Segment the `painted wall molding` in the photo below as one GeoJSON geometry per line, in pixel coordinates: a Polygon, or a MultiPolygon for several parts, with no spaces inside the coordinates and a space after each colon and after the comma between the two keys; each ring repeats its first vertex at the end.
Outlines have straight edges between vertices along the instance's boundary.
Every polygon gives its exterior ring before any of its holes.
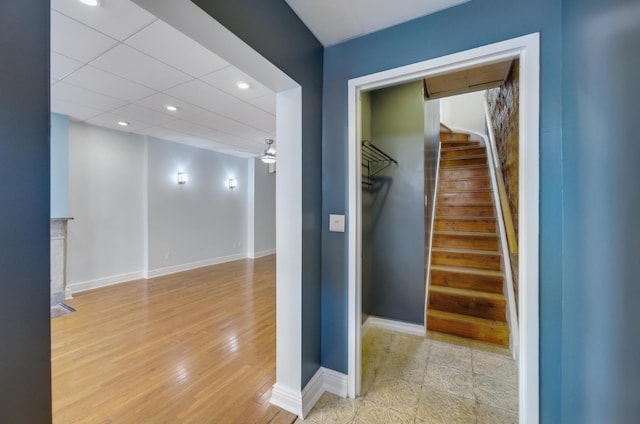
{"type": "Polygon", "coordinates": [[[128,273],[92,280],[68,285],[65,294],[67,299],[71,298],[72,295],[78,293],[99,288],[128,282],[145,278],[143,271],[138,271],[134,272],[128,273]]]}
{"type": "Polygon", "coordinates": [[[273,386],[272,395],[270,402],[275,405],[304,419],[315,405],[324,392],[328,392],[344,398],[347,394],[347,376],[343,374],[327,368],[320,367],[303,390],[299,392],[283,386],[277,383],[273,386]]]}
{"type": "Polygon", "coordinates": [[[423,337],[426,336],[426,329],[424,325],[415,324],[373,316],[369,316],[362,327],[362,335],[370,327],[376,327],[399,332],[411,335],[419,336],[423,337]]]}
{"type": "Polygon", "coordinates": [[[249,254],[247,258],[253,259],[257,259],[271,255],[275,254],[277,249],[273,248],[275,249],[269,249],[253,253],[253,255],[249,254]]]}

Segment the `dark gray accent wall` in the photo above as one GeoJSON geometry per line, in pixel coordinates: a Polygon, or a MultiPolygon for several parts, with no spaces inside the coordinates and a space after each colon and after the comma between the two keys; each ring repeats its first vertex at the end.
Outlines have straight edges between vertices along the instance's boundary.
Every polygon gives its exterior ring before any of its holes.
{"type": "MultiPolygon", "coordinates": [[[[436,194],[436,186],[438,167],[438,162],[440,147],[440,99],[424,101],[424,128],[425,132],[424,139],[424,195],[425,211],[424,218],[425,232],[424,236],[425,242],[425,265],[431,259],[428,257],[432,241],[432,235],[433,231],[432,224],[436,194]]],[[[428,281],[429,277],[427,274],[426,278],[428,281]]]]}
{"type": "Polygon", "coordinates": [[[371,91],[371,139],[374,145],[398,161],[398,165],[391,165],[372,177],[373,185],[368,191],[371,197],[370,212],[370,249],[371,253],[370,314],[389,319],[420,324],[424,323],[425,280],[424,265],[424,101],[422,81],[371,91]]]}
{"type": "Polygon", "coordinates": [[[49,1],[25,0],[17,2],[1,2],[0,10],[0,200],[0,292],[3,302],[0,314],[0,423],[51,423],[50,336],[49,221],[50,210],[49,143],[49,1]]]}
{"type": "MultiPolygon", "coordinates": [[[[324,65],[323,190],[323,216],[332,211],[345,210],[348,197],[347,184],[347,86],[350,79],[535,32],[541,32],[540,155],[540,365],[541,423],[559,423],[561,418],[562,298],[563,210],[562,169],[562,103],[560,94],[562,89],[562,3],[555,0],[525,1],[520,0],[485,0],[470,2],[325,49],[324,65]]],[[[323,320],[322,335],[322,366],[347,373],[347,243],[345,237],[337,237],[323,228],[322,263],[323,316],[330,316],[331,320],[323,320]]]]}
{"type": "Polygon", "coordinates": [[[636,423],[640,414],[640,343],[638,328],[640,320],[640,227],[637,220],[640,207],[640,166],[640,128],[638,121],[640,58],[640,2],[620,0],[565,0],[563,4],[564,56],[563,83],[563,168],[564,213],[563,292],[562,423],[636,423]]]}
{"type": "MultiPolygon", "coordinates": [[[[321,224],[325,221],[328,227],[328,214],[323,221],[322,213],[322,138],[322,97],[323,47],[283,0],[194,0],[196,4],[302,86],[302,217],[303,221],[302,254],[302,341],[302,384],[303,388],[320,366],[321,298],[320,274],[321,252],[321,224]]],[[[328,316],[321,319],[331,321],[334,317],[328,316]]]]}

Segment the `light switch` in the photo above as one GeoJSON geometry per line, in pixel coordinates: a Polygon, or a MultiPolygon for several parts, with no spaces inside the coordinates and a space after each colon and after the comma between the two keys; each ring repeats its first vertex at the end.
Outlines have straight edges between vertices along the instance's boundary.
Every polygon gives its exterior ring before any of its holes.
{"type": "Polygon", "coordinates": [[[345,232],[345,215],[330,214],[329,219],[329,231],[334,232],[345,232]]]}

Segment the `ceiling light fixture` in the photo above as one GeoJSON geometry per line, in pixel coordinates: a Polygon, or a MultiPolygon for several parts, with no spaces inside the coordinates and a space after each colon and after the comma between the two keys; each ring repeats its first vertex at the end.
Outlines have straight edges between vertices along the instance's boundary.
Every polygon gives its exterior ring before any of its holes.
{"type": "Polygon", "coordinates": [[[274,140],[272,139],[266,139],[265,142],[267,143],[268,147],[263,155],[260,156],[261,161],[264,163],[268,164],[272,164],[276,162],[276,152],[275,147],[273,147],[274,140]]]}
{"type": "Polygon", "coordinates": [[[174,112],[178,110],[178,107],[173,105],[166,105],[165,108],[170,111],[174,112]]]}
{"type": "Polygon", "coordinates": [[[238,81],[236,84],[238,88],[242,90],[246,90],[250,88],[250,84],[244,81],[238,81]]]}
{"type": "Polygon", "coordinates": [[[101,1],[99,0],[78,0],[82,3],[89,6],[99,6],[101,5],[101,1]]]}
{"type": "Polygon", "coordinates": [[[177,176],[177,180],[178,184],[183,185],[187,183],[188,181],[188,174],[186,173],[178,173],[177,176]]]}
{"type": "Polygon", "coordinates": [[[118,121],[118,125],[123,126],[128,126],[129,124],[129,122],[123,121],[118,121]]]}
{"type": "Polygon", "coordinates": [[[231,178],[229,179],[228,180],[228,185],[229,189],[235,189],[237,186],[237,181],[235,179],[231,178]]]}

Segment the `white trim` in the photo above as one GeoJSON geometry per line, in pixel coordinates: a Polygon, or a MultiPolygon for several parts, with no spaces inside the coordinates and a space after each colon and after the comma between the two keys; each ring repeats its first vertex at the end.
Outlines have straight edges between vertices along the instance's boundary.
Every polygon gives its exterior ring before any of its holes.
{"type": "Polygon", "coordinates": [[[247,177],[248,181],[247,188],[247,237],[246,244],[247,248],[246,250],[248,258],[256,258],[255,245],[255,162],[257,161],[252,157],[247,159],[248,164],[247,169],[247,177]]]}
{"type": "Polygon", "coordinates": [[[375,89],[484,64],[519,57],[521,69],[520,94],[520,195],[519,199],[520,249],[519,273],[521,286],[520,307],[519,415],[521,424],[539,423],[539,283],[538,279],[539,249],[539,34],[535,33],[485,46],[349,80],[348,88],[348,214],[350,221],[348,236],[348,374],[349,397],[359,395],[361,343],[361,282],[358,271],[360,264],[360,245],[359,232],[361,217],[359,208],[360,198],[359,189],[360,183],[359,162],[360,146],[358,142],[360,113],[358,100],[361,91],[375,89]]]}
{"type": "Polygon", "coordinates": [[[144,273],[141,271],[123,274],[102,278],[87,281],[68,285],[65,294],[68,292],[74,294],[86,291],[109,286],[128,282],[145,278],[144,277],[144,273]]]}
{"type": "Polygon", "coordinates": [[[275,254],[276,253],[276,249],[274,247],[273,249],[269,249],[257,252],[255,252],[253,256],[249,256],[249,258],[253,259],[257,259],[271,255],[275,254]]]}
{"type": "Polygon", "coordinates": [[[153,278],[190,270],[229,262],[248,258],[245,253],[231,255],[188,263],[147,271],[148,278],[153,278]]]}
{"type": "Polygon", "coordinates": [[[389,330],[417,336],[426,337],[426,327],[422,325],[410,323],[372,316],[369,316],[362,327],[376,327],[389,330]]]}
{"type": "Polygon", "coordinates": [[[431,220],[430,225],[430,231],[431,237],[426,258],[427,258],[425,281],[425,293],[424,316],[424,326],[426,332],[429,293],[430,281],[431,259],[434,226],[437,204],[437,197],[439,182],[439,172],[441,152],[441,146],[438,142],[437,162],[436,169],[436,179],[434,187],[434,191],[431,220]]]}
{"type": "Polygon", "coordinates": [[[272,394],[269,402],[274,405],[283,409],[297,416],[303,416],[302,399],[302,393],[298,390],[294,390],[277,383],[272,387],[272,394]]]}
{"type": "Polygon", "coordinates": [[[270,403],[288,411],[304,419],[310,412],[324,392],[328,392],[344,398],[347,393],[347,376],[331,369],[320,367],[313,376],[301,392],[295,391],[276,383],[273,387],[270,403]]]}

